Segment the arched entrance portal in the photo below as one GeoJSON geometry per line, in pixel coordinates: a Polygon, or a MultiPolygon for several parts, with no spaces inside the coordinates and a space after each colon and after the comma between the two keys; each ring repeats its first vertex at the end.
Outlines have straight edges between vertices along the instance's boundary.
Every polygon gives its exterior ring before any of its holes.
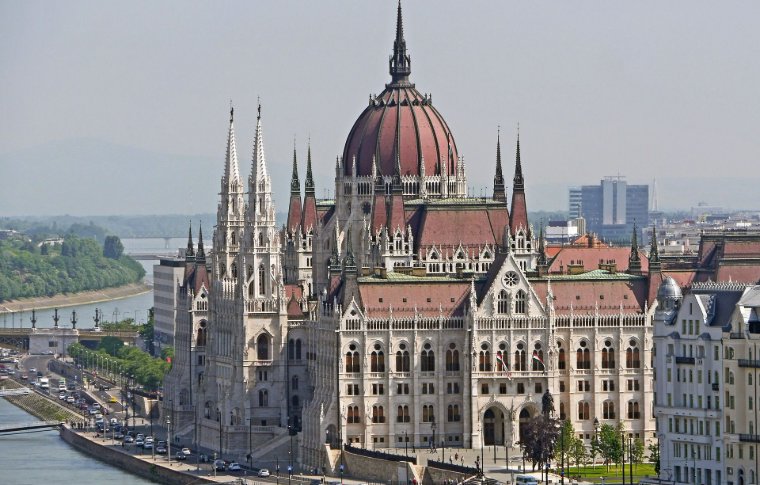
{"type": "Polygon", "coordinates": [[[484,445],[504,445],[505,429],[505,417],[503,411],[496,407],[491,407],[485,411],[483,419],[484,427],[484,445]]]}
{"type": "Polygon", "coordinates": [[[520,411],[519,418],[519,440],[521,441],[524,434],[524,430],[531,418],[531,414],[528,408],[524,408],[520,411]]]}

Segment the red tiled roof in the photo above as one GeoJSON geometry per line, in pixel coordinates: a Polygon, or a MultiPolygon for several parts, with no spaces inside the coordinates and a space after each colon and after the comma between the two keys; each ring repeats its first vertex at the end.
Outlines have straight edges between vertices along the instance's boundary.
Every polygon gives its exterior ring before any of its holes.
{"type": "Polygon", "coordinates": [[[315,230],[316,228],[318,218],[316,205],[316,201],[313,194],[307,194],[304,201],[301,225],[304,233],[308,233],[309,230],[315,230]]]}
{"type": "Polygon", "coordinates": [[[586,234],[581,236],[580,236],[573,241],[571,245],[573,246],[592,247],[610,247],[600,239],[594,234],[586,234]]]}
{"type": "Polygon", "coordinates": [[[512,198],[510,226],[510,230],[513,235],[522,227],[526,232],[529,228],[525,195],[523,191],[513,191],[512,198]]]}
{"type": "MultiPolygon", "coordinates": [[[[627,313],[643,311],[647,297],[647,281],[641,278],[632,280],[590,280],[586,281],[573,279],[551,280],[551,286],[554,297],[554,307],[557,314],[569,314],[572,306],[573,313],[578,314],[589,312],[594,312],[598,305],[599,314],[620,314],[620,304],[623,303],[623,311],[627,313]]],[[[547,290],[547,280],[530,282],[543,304],[546,302],[547,290]]]]}
{"type": "Polygon", "coordinates": [[[430,317],[439,315],[441,310],[444,317],[462,316],[469,295],[470,281],[444,282],[426,282],[421,278],[419,282],[359,282],[359,289],[365,312],[369,318],[380,317],[387,317],[391,308],[395,317],[411,317],[415,315],[415,308],[420,315],[430,317]]]}
{"type": "Polygon", "coordinates": [[[295,295],[291,295],[291,296],[288,302],[287,309],[287,314],[288,318],[293,319],[303,319],[304,315],[299,302],[295,295]]]}
{"type": "Polygon", "coordinates": [[[357,176],[367,176],[372,174],[372,161],[375,156],[379,174],[390,175],[395,173],[397,146],[400,159],[400,175],[420,175],[420,162],[424,159],[426,175],[435,175],[438,163],[442,161],[445,167],[448,156],[447,134],[449,135],[453,154],[453,161],[448,168],[448,175],[455,175],[455,165],[458,155],[455,143],[448,126],[440,114],[427,99],[412,87],[386,88],[379,96],[372,100],[356,121],[349,134],[343,152],[344,174],[351,175],[353,160],[356,156],[357,176]]]}
{"type": "Polygon", "coordinates": [[[375,193],[374,198],[374,202],[372,216],[372,223],[371,228],[373,237],[382,227],[386,225],[387,219],[387,206],[384,193],[375,193]]]}
{"type": "Polygon", "coordinates": [[[499,243],[508,217],[506,207],[499,209],[487,209],[477,206],[471,207],[454,207],[441,209],[433,208],[423,208],[416,221],[416,242],[418,247],[443,246],[457,246],[461,243],[466,246],[477,247],[487,243],[493,245],[499,243]]]}
{"type": "Polygon", "coordinates": [[[727,241],[723,252],[724,256],[731,257],[745,257],[760,258],[760,241],[727,241]]]}
{"type": "Polygon", "coordinates": [[[398,228],[404,233],[406,226],[406,215],[404,209],[403,196],[400,194],[392,194],[390,202],[390,211],[388,215],[388,224],[389,232],[395,232],[398,228]]]}
{"type": "Polygon", "coordinates": [[[288,215],[286,226],[288,231],[293,234],[297,230],[298,226],[301,222],[301,199],[300,195],[291,195],[290,200],[288,215]]]}
{"type": "MultiPolygon", "coordinates": [[[[601,246],[592,248],[580,246],[566,246],[561,248],[557,251],[556,255],[551,261],[549,268],[549,273],[567,273],[568,265],[574,265],[583,264],[584,271],[590,271],[595,269],[599,269],[600,264],[609,264],[614,261],[618,272],[624,272],[628,270],[630,252],[630,248],[601,246]]],[[[643,251],[639,250],[639,254],[641,262],[642,272],[648,272],[649,263],[648,259],[643,251]]]]}
{"type": "Polygon", "coordinates": [[[715,280],[718,281],[730,281],[748,283],[757,283],[760,279],[760,265],[721,264],[717,270],[715,280]]]}

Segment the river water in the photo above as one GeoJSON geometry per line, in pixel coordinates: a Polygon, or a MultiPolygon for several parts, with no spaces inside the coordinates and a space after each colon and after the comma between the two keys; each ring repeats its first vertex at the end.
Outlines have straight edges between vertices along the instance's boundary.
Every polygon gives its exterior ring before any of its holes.
{"type": "MultiPolygon", "coordinates": [[[[79,485],[121,484],[128,485],[153,483],[106,464],[74,449],[61,439],[56,430],[48,430],[40,432],[0,435],[0,483],[11,485],[32,485],[65,483],[79,485]]],[[[38,421],[35,417],[7,402],[4,398],[0,398],[0,424],[18,424],[38,421]]]]}
{"type": "MultiPolygon", "coordinates": [[[[60,438],[57,431],[48,430],[40,432],[6,435],[0,435],[0,483],[12,485],[55,483],[69,483],[78,485],[123,484],[148,484],[152,483],[99,461],[72,448],[60,438]]],[[[70,327],[69,319],[73,309],[77,311],[79,328],[87,328],[94,325],[95,308],[99,309],[107,320],[111,321],[131,317],[142,323],[147,320],[148,311],[153,305],[153,292],[140,295],[94,304],[63,308],[59,310],[60,320],[58,325],[70,327]]],[[[167,250],[165,239],[121,239],[127,253],[144,253],[167,254],[175,252],[177,248],[185,246],[186,240],[182,238],[171,239],[167,250]]],[[[38,421],[33,416],[0,398],[0,424],[38,421]]],[[[31,310],[0,316],[0,326],[10,327],[30,327],[31,310]]],[[[53,310],[40,310],[36,312],[38,327],[53,327],[53,310]]],[[[146,271],[145,283],[152,284],[153,266],[158,260],[140,260],[146,271]]]]}
{"type": "MultiPolygon", "coordinates": [[[[147,322],[148,311],[153,305],[153,293],[151,291],[140,295],[93,304],[59,308],[59,326],[70,328],[72,311],[76,311],[78,321],[77,328],[92,328],[94,324],[95,310],[98,309],[103,318],[108,321],[117,321],[127,318],[132,318],[139,323],[147,322]]],[[[186,246],[187,242],[186,238],[171,238],[168,243],[162,238],[126,238],[121,240],[126,254],[150,254],[163,255],[176,254],[178,249],[186,246]]],[[[0,327],[9,328],[31,327],[31,308],[18,312],[0,315],[0,327]]],[[[44,328],[50,328],[54,326],[53,317],[54,309],[36,310],[37,327],[44,328]]],[[[145,282],[152,285],[153,281],[153,265],[158,264],[158,260],[139,260],[146,271],[145,282]]],[[[204,247],[211,248],[210,241],[206,241],[204,247]]]]}

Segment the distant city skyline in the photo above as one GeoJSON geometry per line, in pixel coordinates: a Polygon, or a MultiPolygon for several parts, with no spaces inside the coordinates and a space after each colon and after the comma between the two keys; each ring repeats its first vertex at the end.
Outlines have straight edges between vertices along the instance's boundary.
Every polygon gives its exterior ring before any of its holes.
{"type": "MultiPolygon", "coordinates": [[[[311,141],[318,197],[334,190],[332,166],[369,94],[378,94],[388,80],[387,61],[392,47],[394,2],[336,2],[233,2],[220,5],[201,2],[134,2],[119,4],[78,1],[63,4],[0,1],[0,52],[3,116],[0,120],[0,216],[192,213],[214,211],[223,166],[226,125],[230,100],[234,102],[242,171],[248,175],[257,101],[261,97],[266,144],[279,212],[286,210],[294,138],[303,176],[307,142],[311,141]]],[[[474,194],[491,193],[497,129],[500,125],[506,174],[512,173],[516,127],[520,123],[522,157],[530,210],[567,210],[567,188],[622,172],[631,184],[651,184],[656,176],[660,210],[687,209],[701,202],[736,209],[758,208],[755,186],[760,182],[760,141],[755,132],[760,123],[760,67],[755,61],[760,35],[754,25],[760,6],[742,1],[727,9],[707,3],[563,4],[503,2],[473,2],[404,2],[406,38],[412,62],[411,79],[420,91],[429,94],[448,122],[467,165],[468,184],[474,194]]]]}

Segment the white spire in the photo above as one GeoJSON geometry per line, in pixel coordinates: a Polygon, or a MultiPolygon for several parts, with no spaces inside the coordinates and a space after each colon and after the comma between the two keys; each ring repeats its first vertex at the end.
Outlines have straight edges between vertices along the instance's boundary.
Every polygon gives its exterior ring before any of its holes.
{"type": "Polygon", "coordinates": [[[261,120],[261,105],[259,102],[257,121],[254,144],[254,150],[252,164],[253,164],[251,172],[254,176],[254,183],[258,185],[269,180],[269,178],[266,166],[261,120]]]}
{"type": "Polygon", "coordinates": [[[240,180],[238,161],[236,151],[236,145],[233,120],[234,116],[234,109],[231,105],[230,112],[230,119],[228,139],[227,150],[226,155],[224,179],[225,184],[229,189],[229,184],[240,180]]]}

